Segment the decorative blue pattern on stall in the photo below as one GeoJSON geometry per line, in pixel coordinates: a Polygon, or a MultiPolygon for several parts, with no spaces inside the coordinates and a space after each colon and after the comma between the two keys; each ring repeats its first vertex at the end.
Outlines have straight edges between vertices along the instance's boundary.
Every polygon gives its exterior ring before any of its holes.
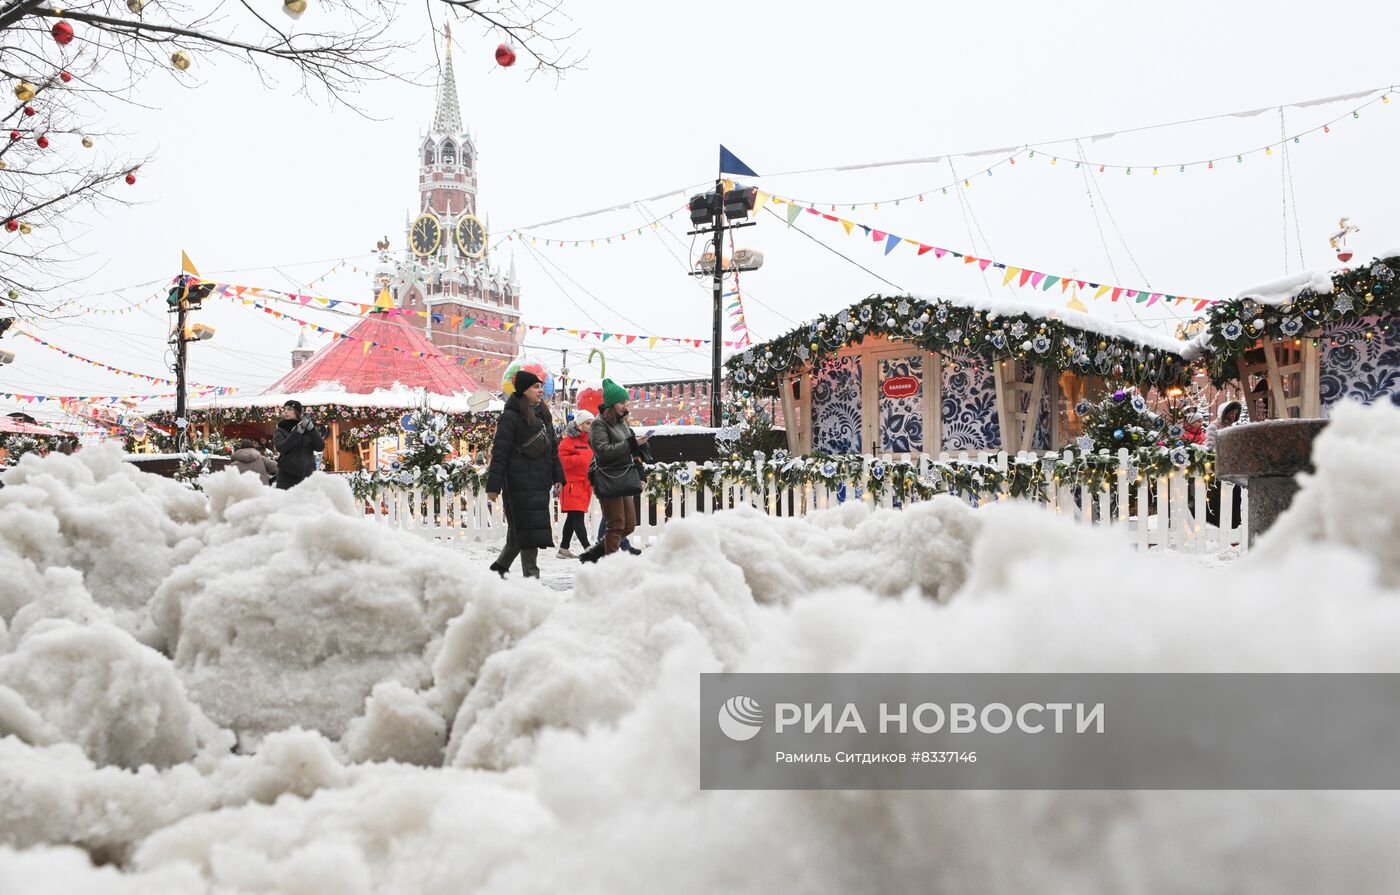
{"type": "Polygon", "coordinates": [[[1400,316],[1387,318],[1370,317],[1333,325],[1323,331],[1320,341],[1320,384],[1322,416],[1329,417],[1333,408],[1347,399],[1368,404],[1389,399],[1400,392],[1400,316]],[[1389,334],[1382,329],[1382,322],[1390,326],[1389,334]],[[1374,335],[1369,341],[1364,337],[1368,330],[1374,335]],[[1332,346],[1332,340],[1337,340],[1339,344],[1332,346]]]}
{"type": "Polygon", "coordinates": [[[833,358],[823,361],[816,370],[812,390],[813,450],[836,454],[861,452],[861,372],[858,358],[847,356],[833,358]]]}
{"type": "Polygon", "coordinates": [[[942,451],[999,450],[1000,438],[995,396],[994,369],[989,359],[974,355],[946,353],[942,357],[942,451]]]}
{"type": "Polygon", "coordinates": [[[885,452],[921,452],[924,448],[924,421],[923,417],[924,397],[923,357],[919,354],[904,357],[882,360],[880,364],[880,384],[894,377],[911,377],[919,381],[919,387],[913,394],[896,398],[887,397],[881,388],[879,396],[879,413],[881,450],[885,452]]]}

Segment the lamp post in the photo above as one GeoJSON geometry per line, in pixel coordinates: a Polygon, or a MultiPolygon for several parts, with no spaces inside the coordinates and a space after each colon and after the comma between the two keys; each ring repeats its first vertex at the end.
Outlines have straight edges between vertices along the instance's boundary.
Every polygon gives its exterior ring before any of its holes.
{"type": "MultiPolygon", "coordinates": [[[[695,228],[686,235],[713,235],[713,291],[713,316],[710,415],[711,426],[721,426],[721,371],[723,340],[723,277],[727,270],[736,272],[756,270],[762,265],[761,253],[751,252],[753,263],[741,266],[735,263],[726,264],[723,249],[725,231],[754,225],[757,221],[744,221],[756,205],[756,189],[738,185],[726,192],[723,178],[718,178],[714,191],[693,196],[689,203],[690,221],[695,228]]],[[[697,276],[707,275],[706,262],[702,257],[700,269],[690,273],[697,276]]]]}
{"type": "Polygon", "coordinates": [[[175,353],[174,370],[176,377],[176,416],[175,453],[183,453],[188,447],[187,391],[187,346],[189,342],[207,340],[214,336],[214,327],[200,323],[188,326],[188,316],[191,310],[197,310],[213,288],[213,284],[200,283],[195,277],[182,272],[171,289],[167,298],[169,310],[176,318],[169,342],[175,353]],[[182,427],[180,421],[186,421],[182,427]]]}

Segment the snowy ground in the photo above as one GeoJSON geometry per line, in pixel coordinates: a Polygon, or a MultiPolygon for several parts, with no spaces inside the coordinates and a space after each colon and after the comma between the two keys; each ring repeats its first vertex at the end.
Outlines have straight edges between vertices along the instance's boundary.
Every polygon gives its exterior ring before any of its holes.
{"type": "Polygon", "coordinates": [[[23,460],[0,488],[0,893],[209,893],[840,892],[1055,893],[1400,891],[1400,794],[1329,792],[699,792],[696,675],[703,671],[1400,671],[1400,409],[1342,412],[1317,446],[1315,476],[1259,548],[1230,563],[1135,553],[1116,532],[1086,529],[1025,504],[972,510],[951,499],[891,512],[850,505],[807,520],[772,520],[746,509],[675,524],[644,555],[612,557],[595,566],[543,556],[544,581],[501,580],[486,569],[497,546],[444,547],[365,521],[342,484],[320,476],[285,494],[228,471],[209,480],[208,498],[132,468],[110,449],[23,460]]]}

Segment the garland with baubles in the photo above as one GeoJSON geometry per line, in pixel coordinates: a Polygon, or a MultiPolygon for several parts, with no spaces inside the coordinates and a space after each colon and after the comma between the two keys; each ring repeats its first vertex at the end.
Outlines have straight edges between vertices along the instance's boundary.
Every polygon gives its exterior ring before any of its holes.
{"type": "Polygon", "coordinates": [[[1394,315],[1400,307],[1400,256],[1390,256],[1353,269],[1342,270],[1332,275],[1333,290],[1328,294],[1306,289],[1285,304],[1267,305],[1250,298],[1237,299],[1212,306],[1208,313],[1208,326],[1202,339],[1206,349],[1206,362],[1212,381],[1218,386],[1238,377],[1237,358],[1262,338],[1278,339],[1311,338],[1324,326],[1363,317],[1394,315]]]}
{"type": "Polygon", "coordinates": [[[1126,339],[1089,332],[1063,320],[1041,317],[1028,312],[1008,314],[965,307],[945,299],[926,301],[908,296],[872,296],[834,315],[824,315],[772,341],[747,349],[727,362],[730,380],[740,389],[763,393],[776,392],[781,376],[811,367],[852,343],[860,344],[866,336],[882,336],[902,340],[928,351],[976,354],[1023,360],[1055,372],[1069,370],[1085,374],[1095,373],[1145,384],[1173,385],[1190,378],[1187,362],[1175,352],[1148,347],[1126,339]]]}
{"type": "MultiPolygon", "coordinates": [[[[422,408],[408,414],[401,427],[391,434],[401,434],[404,439],[404,449],[401,455],[391,463],[388,469],[358,471],[350,476],[351,489],[360,499],[368,499],[390,489],[418,490],[429,496],[463,492],[480,493],[487,471],[474,465],[471,456],[454,457],[461,428],[449,415],[422,408]]],[[[490,427],[494,430],[494,413],[490,427]]]]}

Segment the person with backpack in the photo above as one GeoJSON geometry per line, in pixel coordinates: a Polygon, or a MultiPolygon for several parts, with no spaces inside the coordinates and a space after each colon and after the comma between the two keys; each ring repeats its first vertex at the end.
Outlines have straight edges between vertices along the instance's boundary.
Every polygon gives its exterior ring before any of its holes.
{"type": "Polygon", "coordinates": [[[503,514],[508,527],[506,542],[491,569],[504,578],[517,556],[521,558],[523,576],[539,578],[538,548],[553,546],[552,498],[554,486],[567,483],[560,461],[553,424],[543,403],[543,384],[538,376],[527,370],[519,370],[512,381],[514,388],[497,422],[486,485],[488,502],[503,498],[503,514]]]}

